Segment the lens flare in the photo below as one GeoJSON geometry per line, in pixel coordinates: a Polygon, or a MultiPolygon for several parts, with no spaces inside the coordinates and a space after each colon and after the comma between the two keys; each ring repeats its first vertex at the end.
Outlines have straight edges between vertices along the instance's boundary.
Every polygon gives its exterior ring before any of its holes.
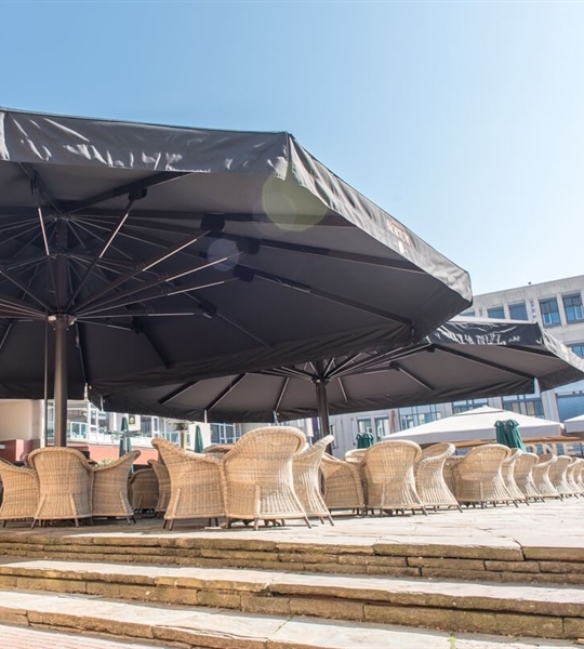
{"type": "Polygon", "coordinates": [[[319,223],[327,213],[327,207],[305,189],[295,184],[272,177],[267,180],[263,187],[262,200],[263,211],[275,225],[286,231],[303,231],[319,223]]]}
{"type": "Polygon", "coordinates": [[[240,254],[235,243],[233,241],[222,239],[215,239],[209,246],[207,252],[209,262],[215,262],[220,261],[213,268],[216,270],[224,272],[232,270],[233,268],[238,262],[240,254]]]}

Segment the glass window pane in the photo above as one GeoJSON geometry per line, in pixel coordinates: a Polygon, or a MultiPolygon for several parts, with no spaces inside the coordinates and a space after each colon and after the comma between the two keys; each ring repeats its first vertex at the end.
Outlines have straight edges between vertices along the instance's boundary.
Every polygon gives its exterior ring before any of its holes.
{"type": "Polygon", "coordinates": [[[516,320],[522,320],[527,321],[528,319],[526,304],[524,302],[516,304],[509,305],[509,310],[510,318],[516,320]]]}
{"type": "Polygon", "coordinates": [[[361,433],[372,433],[372,425],[371,418],[359,418],[357,424],[358,422],[358,432],[361,433]]]}
{"type": "Polygon", "coordinates": [[[487,309],[488,318],[493,319],[504,319],[505,317],[504,307],[503,306],[499,306],[497,307],[492,307],[487,309]]]}
{"type": "Polygon", "coordinates": [[[545,327],[556,326],[561,324],[560,316],[556,298],[549,299],[540,301],[540,308],[544,325],[545,327]]]}
{"type": "Polygon", "coordinates": [[[577,343],[579,344],[574,344],[570,345],[571,350],[576,354],[581,357],[584,358],[584,343],[577,343]]]}
{"type": "Polygon", "coordinates": [[[379,440],[383,438],[384,436],[389,435],[389,417],[380,417],[375,419],[376,438],[379,440]]]}
{"type": "Polygon", "coordinates": [[[580,293],[564,296],[562,297],[567,322],[576,322],[584,319],[584,312],[580,293]]]}

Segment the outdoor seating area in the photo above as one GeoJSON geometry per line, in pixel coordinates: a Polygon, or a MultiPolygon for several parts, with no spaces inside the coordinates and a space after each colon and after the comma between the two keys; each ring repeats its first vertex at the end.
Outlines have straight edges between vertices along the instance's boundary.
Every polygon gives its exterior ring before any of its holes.
{"type": "Polygon", "coordinates": [[[229,528],[236,522],[252,526],[284,527],[295,518],[311,528],[310,518],[334,525],[332,513],[355,516],[437,512],[441,508],[463,511],[463,507],[531,504],[536,501],[584,496],[584,459],[565,456],[538,456],[498,444],[486,444],[474,447],[464,455],[456,456],[454,445],[441,443],[422,449],[415,442],[387,440],[349,453],[343,461],[324,452],[334,439],[330,434],[309,446],[302,432],[292,427],[273,426],[256,429],[232,445],[224,445],[220,452],[192,453],[161,438],[152,440],[161,458],[132,473],[132,467],[141,452],[132,451],[111,464],[93,466],[78,450],[64,448],[47,448],[34,451],[29,457],[30,467],[18,467],[0,461],[3,496],[0,518],[3,522],[28,520],[43,527],[54,521],[71,521],[78,527],[83,519],[92,523],[94,518],[124,519],[135,523],[137,513],[164,519],[161,527],[172,530],[176,521],[207,521],[210,526],[229,528]]]}

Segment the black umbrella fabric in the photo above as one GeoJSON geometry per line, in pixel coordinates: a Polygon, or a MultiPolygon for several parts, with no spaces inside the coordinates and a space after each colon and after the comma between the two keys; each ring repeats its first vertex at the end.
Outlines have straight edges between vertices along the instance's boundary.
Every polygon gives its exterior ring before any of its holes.
{"type": "Polygon", "coordinates": [[[295,364],[309,359],[373,349],[389,349],[415,342],[470,304],[471,294],[468,275],[323,166],[288,133],[253,133],[205,130],[35,114],[0,109],[0,398],[43,398],[45,321],[55,330],[50,342],[51,394],[54,389],[56,444],[64,444],[67,398],[82,398],[86,384],[103,393],[161,383],[170,368],[177,380],[189,380],[295,364]]]}
{"type": "Polygon", "coordinates": [[[162,415],[215,422],[247,422],[288,421],[320,414],[324,431],[328,431],[327,415],[445,402],[456,399],[532,393],[537,379],[541,391],[584,379],[584,361],[535,323],[510,321],[484,321],[477,319],[456,319],[443,325],[418,345],[390,352],[354,354],[317,362],[286,366],[256,373],[244,373],[223,377],[106,395],[96,400],[108,410],[162,415]]]}

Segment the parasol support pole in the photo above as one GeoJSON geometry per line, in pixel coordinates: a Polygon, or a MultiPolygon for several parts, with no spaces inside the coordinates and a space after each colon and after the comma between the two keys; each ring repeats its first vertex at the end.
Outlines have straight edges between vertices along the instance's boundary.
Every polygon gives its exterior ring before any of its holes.
{"type": "Polygon", "coordinates": [[[68,317],[65,315],[55,315],[53,324],[55,333],[55,363],[54,386],[54,446],[65,447],[67,444],[67,339],[68,317]]]}
{"type": "Polygon", "coordinates": [[[313,437],[313,441],[316,441],[321,438],[330,434],[329,408],[328,403],[327,389],[325,380],[317,378],[314,381],[316,389],[320,428],[319,434],[317,437],[313,437]]]}

